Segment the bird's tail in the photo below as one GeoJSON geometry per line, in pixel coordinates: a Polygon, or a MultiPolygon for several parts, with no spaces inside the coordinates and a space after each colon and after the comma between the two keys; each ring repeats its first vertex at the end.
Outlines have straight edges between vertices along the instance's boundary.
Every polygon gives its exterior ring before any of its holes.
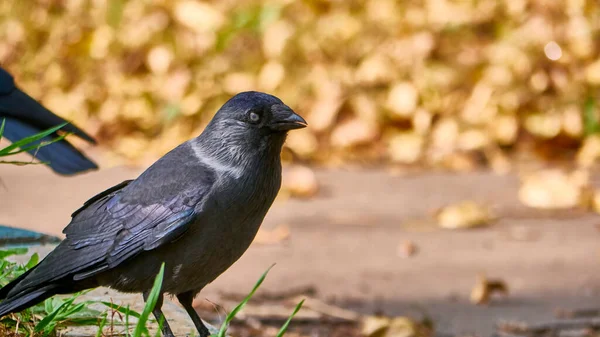
{"type": "Polygon", "coordinates": [[[0,299],[3,300],[0,304],[0,318],[10,313],[21,311],[46,299],[56,294],[56,285],[48,285],[39,287],[33,291],[25,290],[13,295],[9,293],[24,279],[37,267],[33,267],[0,289],[0,299]]]}
{"type": "Polygon", "coordinates": [[[50,297],[56,294],[56,286],[52,285],[49,285],[30,291],[23,292],[16,295],[8,298],[1,302],[0,303],[0,318],[8,314],[21,311],[29,307],[41,302],[50,297]]]}
{"type": "Polygon", "coordinates": [[[17,286],[19,282],[23,280],[29,273],[35,269],[35,267],[33,267],[6,285],[0,289],[0,300],[3,300],[7,298],[11,290],[17,286]]]}

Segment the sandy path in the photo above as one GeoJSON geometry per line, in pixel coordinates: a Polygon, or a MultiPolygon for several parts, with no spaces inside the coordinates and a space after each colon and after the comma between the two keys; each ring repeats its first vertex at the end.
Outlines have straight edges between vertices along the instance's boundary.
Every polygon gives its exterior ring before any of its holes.
{"type": "MultiPolygon", "coordinates": [[[[311,284],[316,286],[320,297],[368,313],[382,308],[387,314],[418,314],[421,308],[431,315],[442,332],[490,334],[496,320],[500,318],[535,320],[551,318],[553,308],[600,306],[600,248],[597,216],[573,212],[546,213],[527,210],[516,201],[517,179],[513,176],[502,177],[487,173],[463,175],[430,173],[412,177],[393,177],[381,172],[318,171],[323,186],[323,193],[317,198],[305,201],[293,200],[276,202],[264,225],[266,229],[284,223],[292,225],[291,239],[286,245],[266,246],[254,245],[231,269],[206,289],[202,297],[214,298],[219,291],[249,289],[257,277],[273,262],[277,264],[262,288],[272,291],[282,291],[298,286],[311,284]],[[438,206],[466,199],[480,200],[493,204],[501,219],[488,228],[469,231],[442,231],[429,224],[407,227],[401,226],[412,219],[428,217],[438,206]],[[468,303],[469,293],[479,273],[506,280],[511,294],[487,307],[477,307],[468,303]],[[418,254],[407,260],[396,255],[397,246],[403,240],[411,240],[418,246],[418,254]],[[529,241],[516,240],[515,231],[525,231],[534,238],[529,241]]],[[[57,177],[42,166],[20,168],[1,165],[0,174],[4,187],[0,187],[0,223],[58,234],[68,221],[69,214],[95,193],[125,179],[135,177],[141,170],[114,168],[70,178],[57,177]]]]}

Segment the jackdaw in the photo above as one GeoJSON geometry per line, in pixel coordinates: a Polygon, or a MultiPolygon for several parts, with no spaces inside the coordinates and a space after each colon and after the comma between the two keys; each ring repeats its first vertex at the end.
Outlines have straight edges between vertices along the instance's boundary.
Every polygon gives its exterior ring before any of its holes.
{"type": "MultiPolygon", "coordinates": [[[[135,180],[125,181],[91,198],[72,214],[72,222],[62,231],[67,236],[51,253],[36,266],[0,290],[0,317],[26,308],[56,294],[71,293],[98,286],[107,286],[123,292],[142,293],[145,301],[163,261],[166,265],[162,293],[175,295],[193,321],[201,337],[210,335],[192,306],[192,300],[200,291],[238,260],[252,242],[281,185],[281,166],[280,155],[288,130],[306,127],[306,121],[274,96],[258,92],[243,92],[233,97],[222,106],[200,135],[176,147],[152,165],[135,180]]],[[[163,316],[161,309],[163,294],[152,313],[159,321],[163,316]]],[[[163,335],[174,335],[165,320],[163,335]]]]}
{"type": "MultiPolygon", "coordinates": [[[[51,112],[34,99],[25,93],[16,86],[13,78],[7,71],[0,67],[0,124],[5,120],[5,127],[3,136],[13,142],[62,124],[65,120],[51,112]]],[[[97,168],[96,164],[86,157],[72,145],[64,139],[40,148],[33,149],[28,152],[41,161],[47,162],[51,169],[60,174],[69,175],[97,168]]],[[[90,143],[95,144],[95,140],[73,124],[68,124],[60,130],[74,134],[90,143]]],[[[38,142],[51,140],[59,135],[56,133],[38,142]]]]}

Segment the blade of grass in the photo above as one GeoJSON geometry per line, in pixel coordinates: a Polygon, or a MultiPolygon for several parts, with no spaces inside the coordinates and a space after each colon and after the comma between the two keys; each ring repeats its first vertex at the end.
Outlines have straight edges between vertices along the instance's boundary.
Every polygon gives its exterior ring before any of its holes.
{"type": "Polygon", "coordinates": [[[19,166],[33,165],[37,165],[44,164],[43,162],[36,162],[32,161],[28,162],[18,161],[0,161],[0,164],[7,164],[19,166]]]}
{"type": "MultiPolygon", "coordinates": [[[[127,305],[125,315],[125,336],[128,337],[130,336],[129,327],[130,327],[129,320],[130,313],[131,311],[129,305],[127,305]]],[[[137,315],[137,312],[136,313],[137,315]]]]}
{"type": "Polygon", "coordinates": [[[92,317],[82,318],[70,318],[62,322],[61,321],[61,325],[70,326],[97,326],[100,322],[99,317],[102,317],[101,314],[102,313],[98,313],[92,317]]]}
{"type": "Polygon", "coordinates": [[[26,265],[25,266],[26,270],[28,270],[35,266],[39,261],[39,257],[38,253],[34,253],[30,258],[26,265]]]}
{"type": "Polygon", "coordinates": [[[26,248],[12,248],[14,249],[0,250],[0,259],[4,259],[10,256],[17,255],[22,255],[27,253],[28,249],[26,248]]]}
{"type": "Polygon", "coordinates": [[[42,319],[34,328],[34,332],[38,332],[46,331],[50,328],[53,328],[56,324],[56,317],[64,310],[74,302],[75,298],[70,298],[64,302],[53,311],[47,316],[42,319]]]}
{"type": "Polygon", "coordinates": [[[290,323],[293,318],[298,312],[301,308],[305,300],[303,298],[303,300],[299,302],[296,306],[294,310],[290,316],[281,328],[277,334],[276,337],[283,337],[287,330],[290,323]]]}
{"type": "Polygon", "coordinates": [[[0,155],[5,153],[9,153],[17,148],[21,148],[28,144],[42,139],[54,133],[69,123],[63,123],[57,126],[46,130],[37,134],[27,137],[15,142],[1,150],[0,151],[0,155]]]}
{"type": "Polygon", "coordinates": [[[125,307],[120,306],[116,304],[109,302],[102,301],[101,303],[113,310],[115,310],[125,315],[129,315],[134,317],[136,318],[140,318],[141,314],[138,312],[129,308],[129,306],[125,307]]]}
{"type": "Polygon", "coordinates": [[[154,337],[160,337],[162,332],[162,329],[164,325],[165,317],[163,316],[158,323],[158,328],[156,332],[154,337]]]}
{"type": "Polygon", "coordinates": [[[262,275],[257,282],[249,294],[227,315],[225,320],[222,324],[217,337],[226,337],[226,331],[229,324],[237,314],[247,303],[258,289],[265,279],[268,273],[273,267],[275,265],[271,265],[262,275]]]}
{"type": "Polygon", "coordinates": [[[2,119],[2,124],[0,126],[0,140],[1,140],[4,133],[6,119],[2,119]]]}
{"type": "Polygon", "coordinates": [[[158,274],[155,279],[154,285],[147,299],[146,303],[137,323],[134,332],[134,337],[141,337],[144,332],[148,335],[148,331],[146,327],[146,323],[158,300],[159,296],[162,296],[161,291],[162,287],[162,283],[164,275],[165,264],[162,263],[160,270],[158,274]]]}
{"type": "Polygon", "coordinates": [[[41,143],[28,146],[24,146],[29,143],[24,144],[17,149],[12,148],[11,151],[6,151],[16,143],[10,145],[5,148],[0,150],[0,156],[6,156],[13,155],[32,150],[38,149],[42,147],[47,146],[60,141],[64,139],[69,134],[65,134],[57,137],[51,140],[42,142],[41,143]]]}
{"type": "Polygon", "coordinates": [[[107,319],[108,314],[106,313],[104,313],[103,317],[98,326],[98,330],[95,337],[101,337],[103,334],[103,328],[105,327],[107,319]]]}

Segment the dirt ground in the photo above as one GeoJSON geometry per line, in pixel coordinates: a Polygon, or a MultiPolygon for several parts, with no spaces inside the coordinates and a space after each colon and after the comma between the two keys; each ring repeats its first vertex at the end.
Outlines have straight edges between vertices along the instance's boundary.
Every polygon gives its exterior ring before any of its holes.
{"type": "MultiPolygon", "coordinates": [[[[514,175],[500,176],[485,172],[460,175],[447,173],[427,173],[411,176],[393,176],[381,171],[316,170],[322,189],[318,197],[308,200],[277,200],[263,226],[268,229],[283,224],[290,224],[291,236],[287,243],[271,245],[255,245],[229,270],[206,289],[200,297],[214,301],[225,293],[245,294],[265,269],[277,262],[261,289],[274,293],[307,286],[313,286],[319,299],[364,313],[383,312],[390,315],[429,316],[440,334],[488,336],[499,319],[536,321],[552,319],[553,309],[600,307],[600,266],[599,221],[597,216],[576,211],[544,212],[527,209],[517,201],[518,178],[514,175]],[[466,199],[476,200],[492,204],[499,219],[488,227],[469,231],[444,230],[436,228],[430,217],[437,207],[466,199]],[[476,306],[468,302],[470,292],[482,272],[489,277],[502,279],[510,287],[508,296],[495,298],[489,306],[476,306]],[[411,258],[398,257],[397,248],[406,239],[417,246],[417,253],[411,258]]],[[[68,223],[70,213],[95,193],[123,180],[135,177],[141,169],[111,168],[71,178],[58,177],[42,166],[17,167],[0,165],[0,223],[56,234],[68,223]]]]}

